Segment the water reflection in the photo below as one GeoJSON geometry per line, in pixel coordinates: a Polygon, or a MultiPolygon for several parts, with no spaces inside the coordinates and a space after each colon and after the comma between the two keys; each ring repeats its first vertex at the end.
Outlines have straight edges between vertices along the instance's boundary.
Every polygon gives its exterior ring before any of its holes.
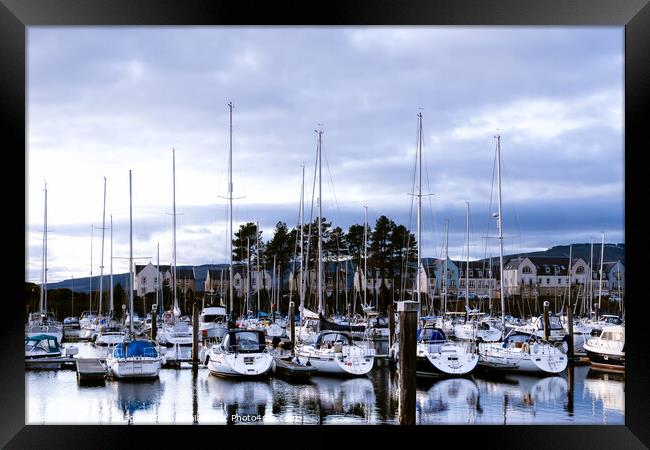
{"type": "Polygon", "coordinates": [[[480,393],[475,381],[464,378],[449,378],[435,381],[431,380],[418,383],[418,389],[416,393],[416,423],[422,424],[433,423],[461,424],[476,421],[470,418],[482,413],[482,409],[480,405],[480,393]]]}
{"type": "Polygon", "coordinates": [[[604,409],[615,412],[624,413],[625,407],[625,379],[624,374],[602,372],[591,369],[588,373],[584,383],[584,387],[585,395],[589,397],[594,401],[601,401],[604,409]]]}
{"type": "Polygon", "coordinates": [[[122,412],[124,420],[128,423],[132,425],[135,414],[139,411],[149,411],[155,406],[160,405],[160,400],[163,394],[165,384],[158,379],[144,382],[130,381],[115,381],[107,383],[107,387],[115,393],[116,402],[119,409],[122,412]]]}
{"type": "Polygon", "coordinates": [[[375,390],[372,382],[366,377],[359,378],[345,379],[317,376],[312,378],[312,383],[316,386],[318,397],[320,423],[331,422],[338,422],[341,417],[345,417],[345,422],[357,421],[360,419],[366,419],[365,422],[369,422],[370,416],[376,402],[375,390]]]}
{"type": "Polygon", "coordinates": [[[248,380],[234,380],[216,377],[208,375],[208,383],[212,400],[212,407],[223,412],[227,424],[244,423],[263,423],[266,413],[266,407],[268,403],[272,401],[272,392],[269,381],[265,380],[256,381],[248,380]]]}

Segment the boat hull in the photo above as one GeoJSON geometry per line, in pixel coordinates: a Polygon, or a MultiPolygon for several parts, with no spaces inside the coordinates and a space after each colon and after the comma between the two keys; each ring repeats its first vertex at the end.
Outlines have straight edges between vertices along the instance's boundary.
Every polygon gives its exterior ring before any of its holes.
{"type": "Polygon", "coordinates": [[[162,362],[162,358],[127,358],[121,359],[109,358],[106,363],[108,368],[109,376],[121,379],[153,379],[158,378],[162,362]]]}
{"type": "Polygon", "coordinates": [[[416,364],[416,375],[421,377],[432,376],[464,376],[468,375],[475,370],[479,359],[477,354],[460,351],[454,346],[447,345],[425,344],[418,344],[416,364]]]}
{"type": "Polygon", "coordinates": [[[558,349],[547,345],[533,345],[530,353],[521,349],[504,348],[499,344],[479,344],[479,365],[483,367],[495,370],[510,371],[543,374],[556,374],[565,370],[567,366],[568,360],[567,356],[558,349]]]}
{"type": "Polygon", "coordinates": [[[299,364],[313,367],[318,370],[319,375],[324,374],[343,376],[363,376],[370,372],[374,365],[374,355],[365,355],[361,352],[359,354],[329,353],[313,351],[308,350],[304,351],[298,350],[296,361],[299,364]]]}
{"type": "Polygon", "coordinates": [[[267,376],[271,368],[273,357],[268,353],[228,353],[216,352],[211,350],[208,355],[209,359],[207,365],[212,375],[224,377],[251,378],[259,378],[267,376]]]}

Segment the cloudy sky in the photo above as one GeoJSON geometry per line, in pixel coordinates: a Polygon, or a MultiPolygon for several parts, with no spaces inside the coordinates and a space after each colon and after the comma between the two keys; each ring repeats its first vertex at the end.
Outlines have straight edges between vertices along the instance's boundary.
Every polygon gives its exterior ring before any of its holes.
{"type": "MultiPolygon", "coordinates": [[[[113,214],[114,272],[128,272],[128,242],[129,168],[133,173],[134,254],[140,263],[156,259],[156,246],[159,242],[161,263],[170,263],[172,251],[172,146],[176,151],[177,251],[179,265],[226,262],[228,127],[228,102],[233,101],[233,171],[235,224],[258,220],[267,240],[279,219],[293,227],[298,221],[302,168],[305,164],[306,217],[310,212],[317,139],[314,129],[323,125],[323,215],[344,229],[363,220],[365,203],[371,225],[382,213],[416,231],[416,220],[411,197],[416,150],[417,112],[423,112],[423,193],[435,194],[423,198],[423,255],[441,256],[445,219],[449,219],[449,252],[452,257],[466,258],[466,201],[470,202],[470,258],[496,255],[494,205],[490,208],[497,128],[501,134],[505,252],[534,251],[572,242],[599,241],[604,230],[607,242],[624,242],[623,101],[624,28],[620,27],[28,27],[28,95],[26,209],[26,280],[40,282],[45,180],[48,188],[48,282],[89,275],[91,268],[91,226],[95,227],[92,243],[93,274],[100,274],[103,177],[107,178],[106,228],[113,214]]],[[[105,230],[104,267],[109,272],[110,230],[105,230]]]]}

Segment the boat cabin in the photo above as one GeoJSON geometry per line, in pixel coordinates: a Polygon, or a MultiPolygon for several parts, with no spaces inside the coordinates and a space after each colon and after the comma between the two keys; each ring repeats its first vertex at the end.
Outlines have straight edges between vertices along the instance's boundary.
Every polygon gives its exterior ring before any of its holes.
{"type": "Polygon", "coordinates": [[[377,317],[373,317],[368,320],[368,328],[388,328],[389,326],[388,321],[388,317],[384,316],[375,316],[377,317]]]}
{"type": "Polygon", "coordinates": [[[56,337],[49,335],[37,335],[25,338],[25,350],[26,356],[38,356],[49,355],[60,356],[61,353],[58,341],[56,337]]]}
{"type": "Polygon", "coordinates": [[[230,352],[247,353],[256,353],[263,352],[266,347],[264,332],[259,330],[252,330],[241,329],[237,330],[232,330],[227,333],[223,339],[222,345],[225,350],[230,352]]]}
{"type": "MultiPolygon", "coordinates": [[[[550,326],[549,330],[556,330],[560,331],[564,329],[560,321],[560,317],[555,315],[549,315],[549,322],[550,326]]],[[[534,323],[538,330],[544,330],[545,326],[544,317],[540,315],[534,323]]]]}
{"type": "Polygon", "coordinates": [[[435,343],[446,342],[447,338],[443,330],[439,328],[435,327],[424,327],[418,331],[417,342],[426,343],[435,343]]]}
{"type": "Polygon", "coordinates": [[[202,310],[200,317],[200,322],[205,323],[226,321],[227,320],[225,308],[221,307],[207,307],[202,310]]]}
{"type": "Polygon", "coordinates": [[[124,358],[139,357],[156,358],[159,356],[154,341],[140,340],[134,340],[128,343],[118,343],[113,350],[113,358],[124,358]]]}
{"type": "Polygon", "coordinates": [[[615,315],[604,315],[602,316],[601,317],[601,322],[606,324],[617,325],[621,325],[623,322],[621,318],[615,315]]]}
{"type": "Polygon", "coordinates": [[[349,333],[340,331],[323,331],[318,335],[314,345],[315,348],[320,349],[327,349],[334,348],[335,345],[338,344],[346,346],[353,346],[351,335],[349,333]]]}
{"type": "Polygon", "coordinates": [[[529,344],[538,342],[540,340],[533,334],[528,334],[512,330],[505,338],[502,347],[504,348],[511,347],[518,348],[522,348],[525,344],[529,344]]]}

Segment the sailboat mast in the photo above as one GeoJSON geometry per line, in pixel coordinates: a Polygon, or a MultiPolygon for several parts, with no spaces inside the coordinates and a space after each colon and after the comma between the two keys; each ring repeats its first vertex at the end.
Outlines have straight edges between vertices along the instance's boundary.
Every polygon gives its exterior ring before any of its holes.
{"type": "Polygon", "coordinates": [[[229,136],[228,183],[229,216],[229,314],[232,315],[233,311],[233,299],[234,295],[233,286],[234,279],[233,272],[233,250],[232,246],[233,224],[233,207],[232,203],[233,197],[232,166],[232,118],[233,102],[228,102],[229,110],[229,116],[230,120],[229,125],[229,136]]]}
{"type": "Polygon", "coordinates": [[[501,314],[502,329],[504,336],[506,331],[505,324],[505,302],[504,289],[503,266],[503,228],[502,205],[501,175],[500,135],[500,133],[494,136],[497,140],[496,148],[497,164],[498,192],[498,219],[497,217],[499,248],[499,260],[500,282],[501,314]]]}
{"type": "Polygon", "coordinates": [[[572,268],[572,245],[570,245],[569,265],[568,266],[568,291],[567,302],[568,308],[571,304],[571,282],[572,272],[571,274],[572,268]]]}
{"type": "Polygon", "coordinates": [[[321,153],[322,143],[322,138],[323,130],[317,130],[318,136],[318,176],[319,184],[318,207],[318,278],[317,282],[318,286],[318,307],[319,313],[324,313],[324,309],[322,291],[323,276],[322,269],[322,188],[321,165],[321,161],[322,157],[321,153]]]}
{"type": "Polygon", "coordinates": [[[600,258],[600,267],[599,286],[598,301],[598,305],[599,311],[601,307],[602,287],[603,270],[604,248],[604,231],[602,234],[600,258]]]}
{"type": "Polygon", "coordinates": [[[110,216],[110,231],[111,229],[110,236],[111,243],[110,250],[110,306],[109,304],[111,316],[114,310],[114,294],[113,271],[113,230],[112,213],[110,216]]]}
{"type": "Polygon", "coordinates": [[[156,304],[159,311],[162,311],[162,306],[160,300],[160,267],[159,246],[159,241],[157,244],[157,264],[156,269],[157,267],[156,288],[156,304]]]}
{"type": "Polygon", "coordinates": [[[447,302],[448,280],[448,229],[449,221],[447,218],[445,221],[445,256],[443,282],[444,282],[443,303],[442,315],[445,316],[447,311],[447,302]]]}
{"type": "MultiPolygon", "coordinates": [[[[300,313],[301,323],[303,318],[304,308],[305,287],[304,276],[303,260],[304,256],[304,185],[305,167],[306,166],[302,165],[302,175],[301,192],[300,215],[300,313]]],[[[290,318],[290,320],[294,321],[294,318],[290,318]]]]}
{"type": "Polygon", "coordinates": [[[41,313],[47,313],[47,184],[45,181],[44,186],[45,199],[44,208],[44,220],[43,243],[43,271],[41,291],[41,313]]]}
{"type": "Polygon", "coordinates": [[[365,204],[364,207],[365,212],[364,219],[364,277],[365,281],[364,298],[364,307],[367,307],[367,292],[368,288],[367,261],[367,240],[368,220],[367,207],[365,204]]]}
{"type": "Polygon", "coordinates": [[[469,201],[466,201],[467,209],[466,216],[467,214],[466,221],[467,247],[466,270],[466,293],[465,297],[466,311],[469,307],[469,254],[470,250],[469,237],[469,210],[470,206],[469,201]]]}
{"type": "Polygon", "coordinates": [[[260,278],[259,255],[259,220],[256,224],[256,280],[257,302],[257,311],[260,312],[261,302],[260,281],[259,276],[260,278]]]}
{"type": "Polygon", "coordinates": [[[94,229],[94,225],[91,224],[91,262],[90,267],[89,296],[89,311],[93,312],[92,311],[92,280],[93,274],[92,276],[93,260],[93,241],[94,229]]]}
{"type": "Polygon", "coordinates": [[[593,238],[591,239],[590,256],[589,270],[590,275],[589,286],[589,306],[588,311],[591,311],[592,306],[593,302],[593,238]]]}
{"type": "Polygon", "coordinates": [[[105,217],[106,195],[106,177],[104,177],[104,192],[103,205],[102,228],[102,241],[100,257],[100,274],[99,301],[98,316],[101,316],[103,312],[103,274],[104,250],[105,224],[105,217]]]}
{"type": "Polygon", "coordinates": [[[420,303],[420,291],[421,293],[420,280],[421,254],[421,210],[422,196],[421,192],[422,184],[422,114],[421,112],[417,114],[418,120],[418,173],[419,171],[418,180],[418,192],[417,196],[418,200],[417,205],[417,261],[416,284],[416,288],[417,302],[420,303]]]}
{"type": "Polygon", "coordinates": [[[174,317],[174,323],[176,320],[176,314],[178,309],[177,290],[176,256],[176,213],[175,190],[175,150],[173,147],[173,247],[172,262],[173,266],[172,271],[172,278],[173,300],[174,305],[172,317],[174,317]]]}
{"type": "Polygon", "coordinates": [[[129,303],[130,313],[129,311],[130,319],[130,331],[132,336],[134,333],[134,297],[133,288],[134,284],[133,263],[133,243],[132,238],[133,234],[132,229],[132,173],[129,169],[129,194],[130,198],[129,203],[129,242],[130,246],[129,259],[129,284],[130,282],[129,291],[129,303]]]}

